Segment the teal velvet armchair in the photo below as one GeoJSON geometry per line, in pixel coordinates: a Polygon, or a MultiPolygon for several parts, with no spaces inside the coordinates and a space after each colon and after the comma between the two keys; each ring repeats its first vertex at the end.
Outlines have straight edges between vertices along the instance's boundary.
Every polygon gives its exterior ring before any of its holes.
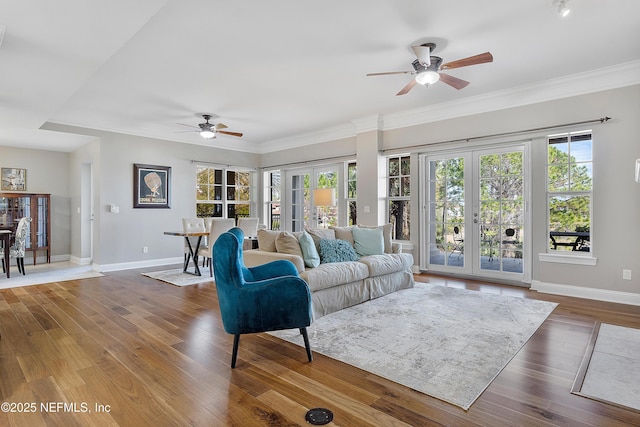
{"type": "Polygon", "coordinates": [[[213,258],[214,275],[224,328],[227,333],[234,335],[231,367],[234,368],[236,364],[240,335],[245,334],[278,330],[299,328],[304,340],[308,360],[313,361],[306,327],[312,323],[311,297],[308,285],[299,276],[294,264],[285,260],[279,260],[259,266],[248,268],[244,265],[242,248],[245,235],[240,228],[235,227],[218,237],[214,245],[213,258]]]}

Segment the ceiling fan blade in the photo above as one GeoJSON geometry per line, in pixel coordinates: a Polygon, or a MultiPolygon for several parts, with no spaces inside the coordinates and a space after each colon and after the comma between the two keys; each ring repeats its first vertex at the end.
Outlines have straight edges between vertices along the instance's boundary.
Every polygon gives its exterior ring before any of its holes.
{"type": "Polygon", "coordinates": [[[415,73],[412,71],[395,71],[393,72],[388,72],[370,73],[366,75],[369,76],[376,76],[385,75],[404,74],[408,74],[415,73]]]}
{"type": "Polygon", "coordinates": [[[493,56],[489,51],[484,53],[480,54],[466,58],[446,63],[441,66],[442,71],[443,70],[457,68],[489,62],[493,62],[493,56]]]}
{"type": "Polygon", "coordinates": [[[199,128],[192,125],[185,124],[181,123],[176,123],[179,125],[186,126],[196,130],[199,129],[199,128]]]}
{"type": "Polygon", "coordinates": [[[431,49],[427,46],[411,46],[411,47],[419,61],[427,67],[431,66],[430,65],[430,57],[431,49]]]}
{"type": "Polygon", "coordinates": [[[444,83],[449,85],[458,90],[462,89],[471,83],[469,82],[443,73],[439,73],[440,77],[440,81],[444,83]]]}
{"type": "Polygon", "coordinates": [[[228,131],[224,131],[218,130],[217,133],[233,136],[238,137],[242,137],[243,135],[243,133],[233,132],[228,131]]]}
{"type": "Polygon", "coordinates": [[[396,94],[396,96],[403,95],[409,92],[415,85],[417,83],[415,79],[412,79],[407,85],[396,94]]]}
{"type": "Polygon", "coordinates": [[[215,125],[215,129],[217,130],[229,128],[225,124],[219,123],[215,125]]]}

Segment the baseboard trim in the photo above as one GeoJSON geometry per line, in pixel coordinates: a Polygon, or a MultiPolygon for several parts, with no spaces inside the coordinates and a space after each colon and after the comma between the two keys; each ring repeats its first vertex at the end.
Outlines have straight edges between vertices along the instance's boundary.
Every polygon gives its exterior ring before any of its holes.
{"type": "Polygon", "coordinates": [[[81,258],[74,256],[70,256],[68,260],[73,263],[75,264],[82,265],[90,265],[92,260],[91,258],[81,258]]]}
{"type": "Polygon", "coordinates": [[[640,306],[640,294],[636,293],[609,290],[568,285],[542,282],[537,280],[532,280],[530,289],[538,292],[550,294],[574,297],[603,301],[631,305],[640,306]]]}
{"type": "Polygon", "coordinates": [[[104,272],[124,270],[151,267],[174,264],[180,264],[184,261],[182,257],[176,257],[174,258],[168,258],[122,263],[106,264],[102,265],[94,264],[94,271],[104,272]]]}

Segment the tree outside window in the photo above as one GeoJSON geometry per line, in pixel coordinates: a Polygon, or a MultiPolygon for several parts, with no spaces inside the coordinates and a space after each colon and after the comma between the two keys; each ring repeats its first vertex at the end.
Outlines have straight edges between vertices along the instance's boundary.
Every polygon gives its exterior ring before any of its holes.
{"type": "Polygon", "coordinates": [[[348,226],[357,225],[357,203],[356,205],[357,197],[357,166],[355,162],[349,162],[347,165],[347,191],[348,213],[348,226]]]}
{"type": "Polygon", "coordinates": [[[251,216],[251,186],[252,172],[221,169],[204,166],[198,166],[196,170],[196,217],[219,217],[234,218],[251,216]]]}
{"type": "Polygon", "coordinates": [[[398,240],[410,240],[409,230],[410,222],[410,185],[411,181],[410,172],[410,156],[388,157],[388,193],[389,221],[393,224],[392,231],[392,238],[398,240]]]}
{"type": "Polygon", "coordinates": [[[549,249],[559,251],[590,251],[592,188],[592,137],[591,132],[578,132],[569,134],[553,135],[548,138],[548,158],[547,167],[549,232],[550,230],[549,249]]]}

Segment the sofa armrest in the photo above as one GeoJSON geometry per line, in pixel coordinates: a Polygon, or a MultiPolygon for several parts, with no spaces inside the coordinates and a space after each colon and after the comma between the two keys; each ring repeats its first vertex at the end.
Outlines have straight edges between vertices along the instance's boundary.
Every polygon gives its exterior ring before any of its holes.
{"type": "Polygon", "coordinates": [[[298,272],[301,273],[305,271],[305,266],[302,257],[296,255],[274,252],[265,251],[257,249],[258,250],[248,250],[243,252],[243,255],[245,266],[252,267],[265,264],[273,261],[285,259],[291,261],[295,266],[298,272]]]}
{"type": "Polygon", "coordinates": [[[393,242],[392,245],[392,253],[397,254],[397,253],[401,253],[402,249],[402,245],[399,243],[393,242]]]}

